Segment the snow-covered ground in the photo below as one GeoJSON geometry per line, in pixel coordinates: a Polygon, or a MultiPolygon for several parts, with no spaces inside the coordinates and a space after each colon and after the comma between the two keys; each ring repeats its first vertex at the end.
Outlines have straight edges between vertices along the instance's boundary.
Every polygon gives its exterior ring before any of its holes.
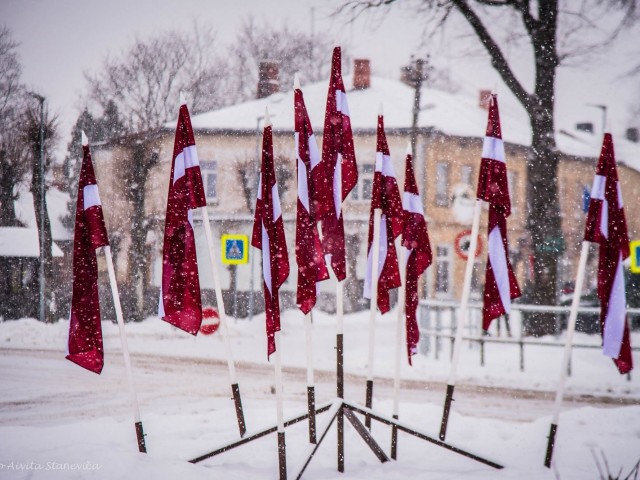
{"type": "MultiPolygon", "coordinates": [[[[47,325],[28,319],[0,323],[0,478],[61,478],[248,479],[277,478],[276,438],[274,434],[192,466],[187,461],[239,438],[230,396],[223,344],[220,335],[192,337],[155,318],[126,326],[149,454],[137,454],[117,326],[103,321],[105,341],[105,369],[100,377],[64,360],[68,321],[47,325]]],[[[575,479],[599,478],[592,452],[604,452],[612,472],[629,471],[640,458],[640,381],[634,371],[629,379],[618,374],[612,362],[595,349],[577,349],[573,351],[572,370],[558,433],[553,472],[542,466],[562,348],[525,346],[525,371],[520,373],[518,346],[486,344],[484,368],[479,364],[479,349],[465,345],[461,357],[456,393],[446,441],[506,467],[498,471],[400,432],[399,461],[380,464],[350,426],[346,426],[346,473],[336,473],[335,430],[331,430],[305,473],[304,478],[386,478],[575,479]]],[[[249,432],[274,424],[273,371],[267,361],[263,315],[251,320],[230,321],[231,339],[249,432]]],[[[445,341],[437,361],[433,353],[415,356],[413,368],[403,363],[400,420],[431,436],[437,437],[446,381],[449,371],[449,341],[445,341]]],[[[283,314],[281,351],[285,370],[285,418],[305,412],[305,361],[303,317],[294,310],[283,314]]],[[[346,399],[360,403],[364,397],[364,375],[367,369],[368,312],[345,317],[346,399]]],[[[320,312],[314,316],[314,354],[318,404],[331,401],[335,391],[335,319],[320,312]]],[[[390,417],[396,314],[392,312],[377,321],[374,410],[390,417]]],[[[293,478],[309,450],[305,421],[287,429],[288,474],[293,478]]],[[[390,429],[374,422],[373,435],[388,453],[390,429]]],[[[598,344],[598,337],[578,334],[575,343],[598,344]]],[[[640,335],[634,334],[631,344],[640,345],[640,335]]],[[[320,426],[328,419],[320,415],[320,426]]]]}

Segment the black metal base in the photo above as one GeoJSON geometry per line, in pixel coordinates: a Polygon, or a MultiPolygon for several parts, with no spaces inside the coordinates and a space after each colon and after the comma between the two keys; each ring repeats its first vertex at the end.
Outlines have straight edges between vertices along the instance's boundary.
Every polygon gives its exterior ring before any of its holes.
{"type": "Polygon", "coordinates": [[[550,468],[552,459],[555,442],[555,440],[557,429],[557,424],[551,424],[550,427],[550,432],[549,432],[547,448],[545,458],[545,463],[544,463],[547,468],[550,468]]]}
{"type": "Polygon", "coordinates": [[[236,414],[237,418],[240,436],[243,437],[246,432],[246,427],[242,405],[240,393],[238,384],[236,383],[231,385],[236,414]]]}
{"type": "Polygon", "coordinates": [[[314,386],[307,386],[308,411],[309,427],[309,441],[312,445],[316,443],[316,426],[315,403],[315,391],[314,386]]]}
{"type": "Polygon", "coordinates": [[[140,453],[147,453],[146,446],[143,429],[142,422],[140,421],[135,423],[135,427],[137,438],[138,448],[140,453]]]}
{"type": "MultiPolygon", "coordinates": [[[[390,455],[392,460],[397,460],[397,441],[398,443],[397,437],[398,439],[397,432],[397,427],[396,425],[392,425],[391,446],[391,453],[390,455]]],[[[398,415],[393,415],[393,419],[397,420],[398,419],[398,415]]]]}
{"type": "Polygon", "coordinates": [[[455,385],[447,385],[447,389],[441,424],[439,435],[439,439],[443,441],[445,440],[451,406],[453,400],[453,396],[455,385]]]}
{"type": "MultiPolygon", "coordinates": [[[[366,380],[366,395],[365,404],[366,408],[370,409],[372,408],[373,388],[373,380],[366,380]]],[[[365,425],[370,431],[371,427],[371,419],[369,416],[365,416],[365,425]]]]}
{"type": "Polygon", "coordinates": [[[278,432],[277,436],[278,438],[278,447],[279,469],[279,480],[286,480],[287,478],[286,455],[286,451],[285,432],[278,432]]]}

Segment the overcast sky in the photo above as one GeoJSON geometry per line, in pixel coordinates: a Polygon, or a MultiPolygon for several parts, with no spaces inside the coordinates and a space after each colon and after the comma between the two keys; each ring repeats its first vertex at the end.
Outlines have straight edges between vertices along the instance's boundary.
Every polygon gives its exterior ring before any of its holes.
{"type": "MultiPolygon", "coordinates": [[[[62,126],[61,155],[66,147],[69,131],[79,112],[81,95],[85,87],[83,72],[98,69],[107,54],[117,54],[128,46],[135,37],[170,29],[188,29],[194,20],[213,27],[222,41],[232,40],[236,30],[250,14],[278,25],[288,24],[301,28],[311,28],[312,16],[316,34],[326,36],[349,49],[350,57],[371,58],[373,73],[387,77],[398,78],[400,66],[407,63],[412,53],[424,53],[428,47],[421,46],[423,24],[420,17],[403,8],[395,8],[383,15],[366,15],[353,24],[329,16],[336,1],[300,0],[175,0],[0,0],[0,22],[9,27],[20,44],[19,50],[23,67],[23,80],[31,88],[45,96],[52,109],[60,114],[62,126]]],[[[589,68],[561,70],[558,79],[558,124],[565,127],[581,119],[600,123],[601,113],[586,103],[608,104],[615,129],[622,131],[629,121],[628,103],[640,99],[639,89],[632,82],[616,80],[616,75],[631,63],[629,47],[640,40],[632,37],[613,53],[589,68]]],[[[429,49],[437,65],[449,68],[463,91],[471,95],[481,88],[498,88],[499,94],[510,95],[481,54],[462,59],[454,55],[454,46],[462,42],[457,36],[455,40],[429,49]]],[[[531,77],[527,60],[523,57],[518,64],[518,73],[526,84],[531,77]]],[[[465,25],[461,25],[458,35],[464,32],[465,25]]]]}

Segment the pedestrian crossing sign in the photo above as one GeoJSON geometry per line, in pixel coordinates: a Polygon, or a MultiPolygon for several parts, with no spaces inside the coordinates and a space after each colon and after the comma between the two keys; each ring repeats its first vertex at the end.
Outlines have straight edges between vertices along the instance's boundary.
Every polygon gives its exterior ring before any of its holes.
{"type": "Polygon", "coordinates": [[[631,255],[631,272],[636,273],[640,273],[640,240],[635,240],[630,243],[631,255]]]}
{"type": "Polygon", "coordinates": [[[222,263],[225,264],[230,265],[246,264],[248,261],[248,235],[232,234],[226,234],[221,237],[222,263]]]}

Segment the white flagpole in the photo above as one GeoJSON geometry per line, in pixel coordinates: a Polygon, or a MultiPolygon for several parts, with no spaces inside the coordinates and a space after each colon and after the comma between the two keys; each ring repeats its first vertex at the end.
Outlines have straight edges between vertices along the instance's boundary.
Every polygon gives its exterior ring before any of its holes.
{"type": "Polygon", "coordinates": [[[550,469],[559,418],[568,371],[577,316],[584,279],[589,249],[589,242],[583,241],[573,296],[568,324],[562,366],[561,364],[560,376],[556,393],[555,402],[545,458],[545,466],[550,469]]]}
{"type": "Polygon", "coordinates": [[[312,314],[311,311],[305,315],[304,325],[305,323],[305,337],[307,360],[307,393],[309,422],[309,443],[316,444],[316,429],[315,406],[315,396],[314,375],[312,347],[312,327],[311,318],[312,314]]]}
{"type": "Polygon", "coordinates": [[[110,283],[114,303],[121,341],[125,367],[130,393],[130,399],[132,407],[139,450],[142,453],[146,453],[146,447],[135,385],[132,373],[132,369],[126,336],[120,299],[116,281],[110,245],[105,245],[104,251],[110,283]]]}
{"type": "Polygon", "coordinates": [[[451,363],[444,408],[439,437],[443,441],[445,440],[448,420],[454,390],[462,340],[463,329],[467,318],[469,300],[472,274],[478,237],[482,203],[481,199],[476,201],[474,209],[472,228],[466,268],[465,272],[461,302],[457,323],[456,334],[453,347],[453,357],[451,363]]]}
{"type": "Polygon", "coordinates": [[[236,378],[235,366],[232,355],[227,324],[227,318],[223,300],[217,266],[215,260],[213,241],[207,206],[201,207],[201,209],[211,268],[213,276],[214,286],[220,321],[220,325],[224,343],[228,366],[230,380],[238,424],[241,438],[246,433],[246,429],[239,388],[236,378]]]}
{"type": "MultiPolygon", "coordinates": [[[[369,323],[369,341],[368,370],[366,384],[366,400],[365,404],[367,408],[372,409],[374,360],[375,324],[377,313],[378,282],[379,268],[379,250],[381,215],[383,211],[377,207],[374,211],[374,216],[372,249],[371,286],[370,320],[369,323]]],[[[371,417],[367,416],[365,419],[365,424],[367,428],[371,429],[371,417]]]]}
{"type": "MultiPolygon", "coordinates": [[[[399,410],[399,392],[401,365],[401,353],[403,349],[403,327],[405,316],[406,278],[406,272],[407,252],[398,239],[396,247],[400,254],[400,269],[401,285],[398,291],[398,309],[396,335],[395,370],[393,392],[393,418],[398,420],[399,410]]],[[[392,429],[391,459],[397,459],[397,429],[395,424],[392,429]]]]}
{"type": "Polygon", "coordinates": [[[283,391],[282,372],[280,346],[280,332],[276,331],[274,335],[275,349],[275,353],[274,372],[275,378],[277,421],[278,448],[279,458],[279,476],[280,480],[286,480],[287,476],[286,465],[286,448],[284,422],[283,407],[283,391]]]}

